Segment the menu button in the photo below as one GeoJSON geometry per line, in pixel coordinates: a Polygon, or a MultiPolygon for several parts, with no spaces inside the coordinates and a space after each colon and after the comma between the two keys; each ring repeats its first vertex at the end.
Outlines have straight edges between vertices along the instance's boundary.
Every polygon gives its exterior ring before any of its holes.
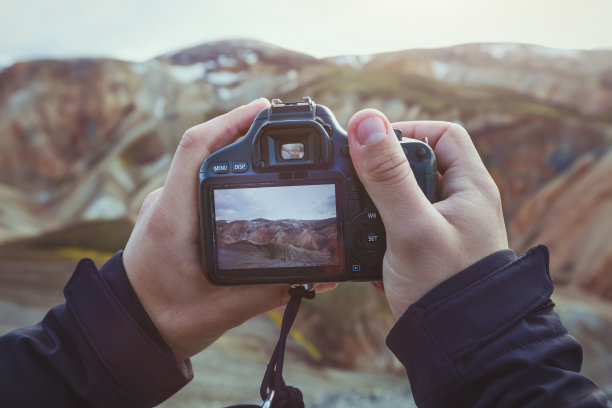
{"type": "Polygon", "coordinates": [[[228,162],[223,162],[221,163],[215,163],[213,166],[213,172],[217,174],[225,174],[229,172],[229,167],[228,162]]]}

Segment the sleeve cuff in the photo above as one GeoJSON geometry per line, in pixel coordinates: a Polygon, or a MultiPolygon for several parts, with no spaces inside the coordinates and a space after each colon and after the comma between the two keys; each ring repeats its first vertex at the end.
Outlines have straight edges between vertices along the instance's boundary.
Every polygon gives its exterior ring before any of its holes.
{"type": "Polygon", "coordinates": [[[84,259],[79,264],[64,290],[67,308],[82,333],[86,343],[94,352],[112,379],[117,388],[109,391],[109,401],[104,405],[119,406],[150,406],[158,404],[169,397],[185,385],[193,376],[189,361],[178,363],[169,347],[162,341],[146,333],[152,329],[145,322],[144,329],[138,321],[143,321],[143,312],[149,324],[153,325],[139,303],[141,311],[132,316],[129,309],[138,309],[133,302],[124,303],[126,294],[136,296],[123,271],[124,284],[120,285],[126,292],[117,294],[111,289],[112,283],[106,281],[90,259],[84,259]]]}
{"type": "Polygon", "coordinates": [[[513,253],[501,251],[486,258],[438,286],[409,308],[392,329],[387,338],[387,345],[406,368],[416,399],[420,400],[442,389],[463,382],[455,369],[454,361],[489,342],[537,308],[548,302],[553,290],[553,286],[548,271],[548,249],[541,245],[534,248],[517,261],[513,253]]]}
{"type": "Polygon", "coordinates": [[[123,264],[122,257],[123,251],[119,251],[99,269],[103,279],[125,309],[136,322],[152,340],[162,348],[168,347],[166,342],[162,338],[154,324],[140,302],[128,278],[123,264]]]}

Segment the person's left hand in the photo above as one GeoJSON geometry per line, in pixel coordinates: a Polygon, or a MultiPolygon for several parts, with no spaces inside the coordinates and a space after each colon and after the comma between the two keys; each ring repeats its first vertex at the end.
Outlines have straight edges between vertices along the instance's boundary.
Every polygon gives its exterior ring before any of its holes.
{"type": "MultiPolygon", "coordinates": [[[[271,105],[266,99],[260,99],[190,129],[184,134],[174,157],[164,186],[148,195],[143,204],[135,226],[123,254],[123,260],[128,278],[143,306],[163,338],[173,351],[178,361],[186,359],[210,345],[226,331],[259,314],[287,303],[289,298],[287,285],[238,286],[229,287],[215,286],[207,281],[204,274],[200,250],[198,224],[198,171],[203,161],[207,156],[245,134],[257,114],[271,105]]],[[[333,289],[338,284],[318,284],[317,291],[333,289]]]]}

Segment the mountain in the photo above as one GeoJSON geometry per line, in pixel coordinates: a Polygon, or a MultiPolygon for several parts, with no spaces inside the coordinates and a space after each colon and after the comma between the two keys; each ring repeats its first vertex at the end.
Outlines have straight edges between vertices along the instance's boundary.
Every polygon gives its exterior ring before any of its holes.
{"type": "Polygon", "coordinates": [[[299,220],[291,219],[277,220],[257,219],[248,221],[242,220],[228,222],[224,220],[216,221],[216,239],[218,243],[219,263],[221,269],[231,269],[277,267],[318,266],[338,264],[337,234],[336,217],[322,220],[299,220]]]}
{"type": "Polygon", "coordinates": [[[612,173],[612,149],[608,149],[600,158],[595,154],[581,158],[569,171],[558,177],[539,191],[522,206],[513,219],[509,229],[512,247],[524,250],[540,242],[545,242],[554,255],[551,259],[550,266],[557,285],[571,285],[612,302],[612,228],[610,228],[610,216],[612,212],[612,183],[606,181],[612,173]]]}
{"type": "MultiPolygon", "coordinates": [[[[580,340],[594,345],[584,366],[597,362],[611,367],[612,345],[605,339],[611,331],[611,242],[612,140],[612,50],[568,51],[523,44],[469,44],[437,49],[410,50],[366,56],[349,55],[320,59],[253,40],[231,40],[211,43],[172,52],[141,63],[107,59],[38,60],[18,63],[0,70],[0,246],[0,282],[23,282],[7,272],[18,267],[20,276],[30,270],[55,272],[83,254],[107,254],[122,248],[145,195],[163,184],[173,154],[184,130],[260,96],[296,101],[307,95],[332,109],[344,127],[354,112],[367,107],[380,108],[392,121],[433,119],[459,122],[468,130],[500,190],[511,244],[518,254],[540,241],[551,248],[551,273],[561,293],[560,304],[572,305],[563,317],[580,340]],[[106,234],[104,225],[119,229],[122,234],[106,234]],[[586,327],[586,314],[599,323],[586,327]],[[79,236],[77,240],[61,240],[65,236],[79,236]]],[[[392,357],[385,352],[383,334],[393,324],[382,299],[360,285],[345,285],[325,301],[309,302],[296,325],[309,334],[328,362],[347,367],[363,367],[374,364],[380,369],[395,369],[392,357]]],[[[251,245],[275,244],[280,248],[295,247],[290,256],[325,250],[321,236],[330,237],[333,231],[300,231],[287,227],[272,231],[269,225],[255,230],[250,221],[236,221],[223,233],[233,245],[245,240],[251,245]]],[[[612,379],[597,368],[599,381],[612,387],[612,379]]]]}
{"type": "Polygon", "coordinates": [[[127,217],[133,220],[146,193],[163,182],[173,152],[184,129],[261,95],[296,100],[307,94],[332,108],[341,123],[346,124],[351,115],[362,107],[374,107],[383,110],[392,120],[439,119],[460,122],[469,130],[502,192],[506,213],[510,218],[523,202],[552,179],[568,170],[578,157],[611,145],[612,51],[561,51],[526,45],[504,44],[473,44],[433,50],[414,50],[369,56],[345,56],[320,60],[257,41],[236,40],[212,43],[171,53],[143,63],[104,59],[44,60],[18,63],[0,72],[0,221],[0,241],[45,232],[77,220],[127,217]]]}
{"type": "Polygon", "coordinates": [[[173,65],[186,66],[203,63],[208,72],[239,72],[250,69],[252,65],[257,64],[270,65],[285,69],[300,69],[306,66],[321,64],[322,62],[316,58],[309,55],[285,49],[269,43],[248,39],[231,40],[212,42],[166,54],[157,58],[158,60],[168,62],[173,65]]]}

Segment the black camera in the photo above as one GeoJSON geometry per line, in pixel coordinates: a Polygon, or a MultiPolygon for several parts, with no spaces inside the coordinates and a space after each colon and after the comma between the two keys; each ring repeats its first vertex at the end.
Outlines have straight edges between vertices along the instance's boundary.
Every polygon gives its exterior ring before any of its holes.
{"type": "MultiPolygon", "coordinates": [[[[329,108],[316,104],[308,97],[301,102],[287,103],[273,99],[271,107],[259,113],[245,136],[235,143],[212,154],[204,160],[199,173],[199,218],[200,240],[205,272],[211,282],[222,285],[283,283],[294,284],[303,283],[382,280],[382,259],[386,249],[385,232],[380,216],[359,180],[350,158],[347,134],[338,123],[329,108]]],[[[425,142],[402,138],[401,131],[395,131],[422,191],[431,202],[435,199],[438,175],[434,152],[425,142]]]]}

